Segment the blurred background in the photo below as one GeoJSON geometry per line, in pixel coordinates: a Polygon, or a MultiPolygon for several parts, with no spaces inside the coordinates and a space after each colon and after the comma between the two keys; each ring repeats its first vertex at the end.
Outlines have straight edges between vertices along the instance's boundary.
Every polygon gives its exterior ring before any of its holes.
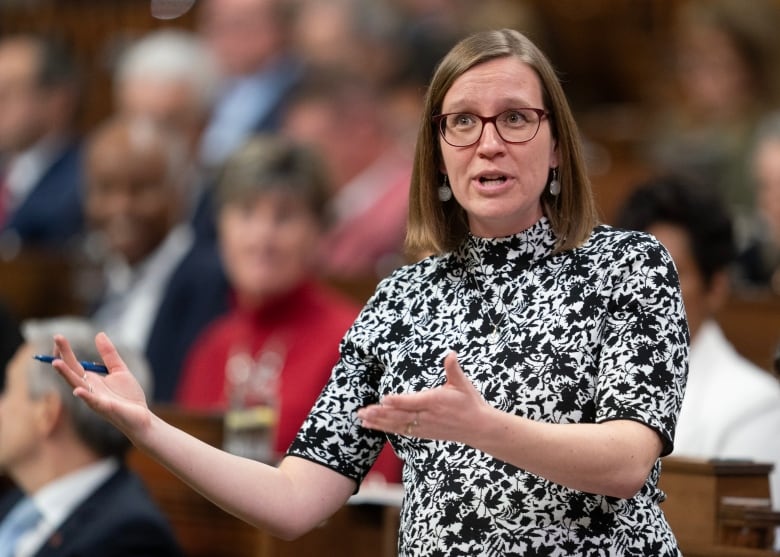
{"type": "MultiPolygon", "coordinates": [[[[780,107],[777,32],[779,2],[773,0],[744,2],[676,0],[295,0],[254,2],[267,12],[262,24],[227,12],[251,14],[250,0],[198,0],[184,15],[171,19],[156,19],[147,0],[0,0],[0,39],[31,31],[54,39],[72,54],[78,69],[78,94],[68,134],[86,139],[100,123],[118,111],[117,70],[122,56],[134,43],[156,31],[181,30],[199,37],[216,58],[222,91],[249,69],[229,66],[247,52],[248,65],[265,58],[291,60],[303,87],[290,89],[292,112],[306,102],[307,88],[322,93],[332,87],[322,75],[339,76],[372,92],[366,113],[379,114],[387,152],[387,136],[400,157],[411,157],[420,101],[435,62],[460,36],[479,29],[513,26],[532,37],[548,55],[559,72],[585,138],[593,186],[604,221],[610,223],[635,184],[655,173],[671,170],[691,173],[720,190],[732,209],[741,257],[735,266],[733,299],[723,312],[724,328],[745,355],[769,370],[780,333],[777,297],[780,281],[777,269],[780,222],[780,178],[766,177],[762,184],[753,159],[758,128],[780,107]],[[278,10],[272,22],[267,10],[278,10]]],[[[101,279],[95,268],[95,249],[82,229],[76,240],[45,245],[6,234],[0,245],[0,297],[16,319],[67,312],[88,313],[100,299],[101,279]]],[[[364,300],[377,280],[404,261],[398,245],[342,274],[343,263],[322,266],[327,278],[357,300],[364,300]]],[[[316,116],[306,111],[266,127],[317,143],[316,116]]],[[[325,159],[345,161],[331,169],[335,182],[349,182],[353,176],[337,176],[353,162],[362,130],[355,130],[344,154],[325,153],[325,159]]],[[[207,154],[205,131],[199,156],[204,167],[218,168],[220,154],[207,154]]],[[[0,163],[13,159],[12,146],[0,144],[0,163]]],[[[348,214],[355,198],[347,196],[336,205],[348,214]]]]}

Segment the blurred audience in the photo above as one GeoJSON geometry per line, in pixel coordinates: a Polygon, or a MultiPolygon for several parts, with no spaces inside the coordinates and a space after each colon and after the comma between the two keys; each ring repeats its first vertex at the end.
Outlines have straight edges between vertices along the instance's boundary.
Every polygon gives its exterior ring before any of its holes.
{"type": "Polygon", "coordinates": [[[738,246],[742,247],[751,224],[755,193],[749,170],[750,144],[758,119],[778,101],[778,53],[777,30],[780,23],[780,5],[773,0],[758,0],[747,5],[740,0],[689,0],[678,3],[669,47],[671,56],[668,65],[672,72],[661,74],[662,82],[675,88],[663,100],[663,105],[653,117],[646,154],[648,162],[663,170],[688,173],[710,184],[720,192],[733,215],[738,246]]]}
{"type": "Polygon", "coordinates": [[[765,116],[759,124],[750,162],[757,189],[753,224],[748,243],[742,254],[739,278],[747,285],[762,288],[768,288],[780,295],[780,112],[773,112],[765,116]]]}
{"type": "MultiPolygon", "coordinates": [[[[235,306],[230,313],[215,320],[199,337],[189,354],[176,400],[186,408],[202,410],[223,410],[259,407],[269,409],[275,416],[275,435],[269,460],[276,461],[284,454],[327,380],[338,357],[339,341],[358,314],[359,306],[324,286],[317,278],[317,256],[326,222],[327,181],[323,166],[313,153],[286,140],[272,136],[256,136],[228,159],[216,190],[219,246],[234,294],[235,306]]],[[[389,454],[385,470],[388,480],[400,481],[400,467],[389,454]]]]}
{"type": "Polygon", "coordinates": [[[729,295],[729,269],[735,254],[731,217],[725,205],[715,189],[682,177],[666,176],[653,179],[638,186],[629,197],[617,219],[617,226],[651,233],[669,250],[677,268],[691,336],[687,386],[675,436],[673,455],[685,457],[750,459],[774,464],[775,469],[771,476],[772,496],[775,508],[780,508],[780,410],[780,382],[767,370],[759,368],[737,353],[714,319],[729,295]]]}
{"type": "MultiPolygon", "coordinates": [[[[71,387],[47,364],[33,360],[33,354],[50,354],[54,333],[67,335],[80,359],[100,361],[94,342],[95,329],[86,321],[74,317],[24,322],[24,342],[7,367],[5,384],[0,399],[0,468],[17,485],[0,499],[0,553],[7,555],[66,557],[99,555],[117,557],[145,556],[173,557],[182,555],[172,529],[145,489],[141,479],[127,468],[124,458],[131,444],[124,435],[89,409],[82,400],[73,396],[71,387]],[[15,520],[26,507],[32,510],[28,522],[19,522],[19,532],[13,534],[15,520]]],[[[151,392],[150,376],[143,356],[123,346],[119,351],[146,391],[151,392]]]]}
{"type": "Polygon", "coordinates": [[[334,223],[326,237],[323,249],[323,267],[326,275],[343,279],[369,278],[374,280],[384,276],[404,262],[403,248],[411,171],[411,154],[408,146],[400,143],[376,88],[371,84],[353,75],[330,71],[309,73],[301,84],[290,96],[282,133],[317,150],[326,163],[333,181],[329,210],[334,223]]]}
{"type": "Polygon", "coordinates": [[[185,184],[188,194],[186,200],[197,242],[210,242],[216,240],[211,199],[212,175],[203,168],[199,158],[200,144],[204,128],[209,120],[219,85],[219,75],[211,52],[196,34],[174,29],[165,29],[149,33],[130,45],[120,58],[114,80],[114,93],[118,113],[133,118],[147,118],[185,138],[191,165],[190,176],[185,184]]]}
{"type": "Polygon", "coordinates": [[[80,97],[80,76],[75,62],[64,45],[50,37],[31,35],[4,36],[0,41],[0,225],[2,245],[12,252],[21,247],[67,248],[72,244],[83,228],[81,185],[80,147],[74,132],[74,125],[80,97]]]}
{"type": "MultiPolygon", "coordinates": [[[[326,3],[319,0],[301,0],[298,4],[291,34],[293,46],[297,55],[306,62],[307,68],[314,68],[320,71],[332,70],[357,75],[380,88],[396,73],[405,53],[403,44],[400,40],[403,21],[392,0],[330,0],[326,3]]],[[[420,51],[417,56],[425,56],[420,51]]]]}
{"type": "Polygon", "coordinates": [[[93,316],[96,323],[119,341],[143,352],[149,360],[155,379],[155,401],[168,401],[173,397],[184,356],[203,327],[228,308],[227,285],[215,246],[196,244],[191,226],[186,222],[186,180],[190,177],[185,141],[171,131],[146,120],[115,117],[103,123],[92,133],[86,154],[86,213],[92,237],[92,248],[103,269],[105,290],[95,305],[93,316]]]}
{"type": "Polygon", "coordinates": [[[222,75],[222,81],[215,107],[204,134],[201,149],[201,160],[208,165],[218,165],[252,133],[277,129],[287,94],[303,73],[302,64],[292,54],[290,42],[293,3],[288,0],[200,0],[199,7],[200,32],[215,56],[222,75]]]}

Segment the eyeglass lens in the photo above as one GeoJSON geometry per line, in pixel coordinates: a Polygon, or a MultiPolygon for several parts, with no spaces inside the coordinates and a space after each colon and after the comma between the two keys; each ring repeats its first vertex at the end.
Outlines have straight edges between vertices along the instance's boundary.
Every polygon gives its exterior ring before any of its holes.
{"type": "Polygon", "coordinates": [[[505,141],[512,143],[521,143],[529,141],[534,138],[540,126],[542,115],[533,109],[511,109],[492,117],[483,117],[469,113],[454,113],[443,115],[440,121],[440,131],[445,141],[454,146],[469,146],[479,141],[486,122],[493,122],[501,138],[505,141]]]}

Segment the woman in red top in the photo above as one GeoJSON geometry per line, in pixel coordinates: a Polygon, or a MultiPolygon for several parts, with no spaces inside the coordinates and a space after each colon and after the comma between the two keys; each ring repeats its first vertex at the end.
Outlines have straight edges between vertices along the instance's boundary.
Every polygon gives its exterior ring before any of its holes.
{"type": "MultiPolygon", "coordinates": [[[[325,210],[329,188],[318,160],[307,150],[276,137],[254,137],[227,162],[216,190],[220,252],[233,289],[234,309],[212,323],[195,343],[187,358],[177,396],[179,405],[192,410],[225,411],[232,408],[260,407],[272,410],[276,423],[271,459],[275,460],[283,456],[327,380],[338,357],[339,342],[358,314],[358,305],[326,287],[316,279],[316,263],[326,223],[325,210]]],[[[389,481],[400,481],[400,464],[391,453],[378,461],[378,471],[389,481]]]]}

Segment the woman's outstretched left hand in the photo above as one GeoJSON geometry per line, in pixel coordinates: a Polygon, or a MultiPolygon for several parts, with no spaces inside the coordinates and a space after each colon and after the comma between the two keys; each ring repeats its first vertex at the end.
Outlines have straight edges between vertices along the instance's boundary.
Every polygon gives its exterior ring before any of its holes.
{"type": "Polygon", "coordinates": [[[444,359],[444,368],[446,376],[445,385],[417,393],[388,395],[382,398],[381,403],[368,406],[359,410],[357,415],[364,427],[402,435],[433,439],[451,440],[471,444],[476,440],[479,415],[490,407],[466,376],[458,362],[456,352],[449,352],[444,359]]]}

